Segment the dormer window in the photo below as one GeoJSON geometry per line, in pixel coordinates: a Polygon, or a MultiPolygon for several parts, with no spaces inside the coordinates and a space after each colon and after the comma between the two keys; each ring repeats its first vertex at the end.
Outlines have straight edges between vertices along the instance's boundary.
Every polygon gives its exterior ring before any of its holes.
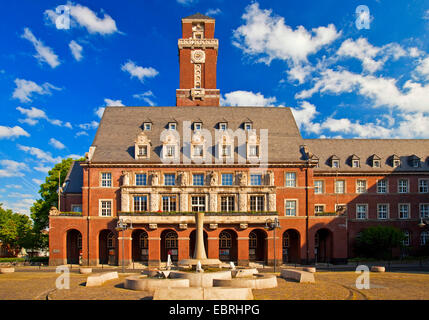
{"type": "Polygon", "coordinates": [[[360,160],[352,160],[352,167],[355,168],[359,168],[360,166],[360,160]]]}
{"type": "Polygon", "coordinates": [[[225,131],[226,129],[227,131],[227,123],[225,122],[220,122],[219,125],[219,130],[225,131]]]}
{"type": "Polygon", "coordinates": [[[135,141],[134,150],[135,148],[135,159],[145,159],[149,158],[150,152],[150,146],[151,144],[144,131],[142,131],[137,137],[135,141]]]}
{"type": "Polygon", "coordinates": [[[143,124],[144,130],[145,131],[150,131],[152,127],[152,123],[148,122],[146,122],[143,124]]]}
{"type": "Polygon", "coordinates": [[[202,123],[200,122],[195,122],[193,126],[194,126],[194,131],[200,131],[202,128],[202,123]]]}
{"type": "Polygon", "coordinates": [[[257,145],[249,145],[249,156],[252,157],[259,157],[259,146],[257,145]]]}
{"type": "Polygon", "coordinates": [[[417,168],[420,167],[420,158],[415,155],[412,155],[410,161],[411,159],[411,165],[413,168],[417,168]]]}
{"type": "Polygon", "coordinates": [[[381,166],[381,164],[380,160],[373,160],[373,167],[378,168],[382,167],[381,166]]]}
{"type": "Polygon", "coordinates": [[[177,123],[173,122],[170,122],[168,125],[168,129],[171,130],[176,130],[177,128],[177,123]]]}
{"type": "Polygon", "coordinates": [[[400,158],[396,155],[393,155],[392,158],[392,167],[397,168],[395,167],[399,167],[401,166],[401,162],[400,158]]]}
{"type": "Polygon", "coordinates": [[[244,129],[247,131],[252,130],[252,123],[248,122],[247,122],[245,123],[244,124],[244,129]]]}
{"type": "Polygon", "coordinates": [[[331,158],[331,167],[334,168],[339,168],[340,166],[340,161],[338,157],[334,155],[331,158]]]}
{"type": "Polygon", "coordinates": [[[193,157],[203,157],[203,145],[201,144],[197,145],[193,145],[193,154],[192,152],[193,157]]]}

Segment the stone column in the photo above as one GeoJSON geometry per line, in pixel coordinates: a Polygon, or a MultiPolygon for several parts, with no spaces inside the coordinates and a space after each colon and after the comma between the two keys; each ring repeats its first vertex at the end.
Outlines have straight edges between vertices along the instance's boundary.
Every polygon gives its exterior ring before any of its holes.
{"type": "Polygon", "coordinates": [[[151,212],[155,212],[159,210],[159,194],[153,191],[150,193],[150,210],[151,212]]]}
{"type": "Polygon", "coordinates": [[[239,193],[239,211],[242,212],[246,212],[248,211],[247,204],[247,194],[245,193],[239,193]]]}
{"type": "Polygon", "coordinates": [[[196,226],[196,230],[195,251],[193,257],[194,259],[201,260],[207,259],[206,252],[204,246],[204,232],[203,228],[204,218],[204,212],[198,212],[195,214],[196,226]]]}
{"type": "Polygon", "coordinates": [[[209,211],[214,212],[218,211],[217,204],[217,193],[211,192],[209,195],[209,211]]]}
{"type": "Polygon", "coordinates": [[[179,202],[180,211],[185,212],[190,211],[188,207],[188,193],[183,192],[181,193],[180,194],[180,204],[179,202]]]}
{"type": "Polygon", "coordinates": [[[122,188],[121,191],[121,211],[124,212],[128,212],[130,211],[129,202],[129,198],[130,198],[128,193],[122,188]]]}
{"type": "Polygon", "coordinates": [[[268,211],[276,211],[276,194],[274,193],[270,193],[268,196],[268,211]]]}
{"type": "Polygon", "coordinates": [[[237,237],[237,242],[238,246],[237,255],[238,265],[243,266],[248,266],[249,264],[249,238],[247,237],[237,237]]]}

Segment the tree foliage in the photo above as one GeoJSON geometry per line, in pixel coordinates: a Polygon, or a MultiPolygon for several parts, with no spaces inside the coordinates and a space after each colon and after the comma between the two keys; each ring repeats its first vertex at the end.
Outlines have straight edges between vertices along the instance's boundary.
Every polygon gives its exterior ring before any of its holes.
{"type": "Polygon", "coordinates": [[[392,249],[401,247],[403,241],[405,237],[403,232],[395,227],[387,226],[373,226],[363,230],[357,238],[355,245],[356,253],[360,256],[369,258],[384,259],[388,259],[392,258],[392,249]]]}
{"type": "Polygon", "coordinates": [[[49,227],[49,211],[52,206],[58,207],[58,200],[59,174],[61,183],[62,185],[73,162],[73,159],[69,158],[65,159],[58,163],[49,171],[44,183],[41,183],[39,193],[41,198],[37,200],[30,209],[32,218],[34,222],[35,248],[48,248],[48,239],[46,235],[41,232],[49,227]]]}
{"type": "Polygon", "coordinates": [[[27,215],[17,213],[13,213],[12,210],[2,208],[3,204],[0,203],[0,240],[4,246],[15,253],[19,252],[20,249],[24,247],[25,248],[31,247],[32,237],[32,223],[30,219],[27,215]]]}

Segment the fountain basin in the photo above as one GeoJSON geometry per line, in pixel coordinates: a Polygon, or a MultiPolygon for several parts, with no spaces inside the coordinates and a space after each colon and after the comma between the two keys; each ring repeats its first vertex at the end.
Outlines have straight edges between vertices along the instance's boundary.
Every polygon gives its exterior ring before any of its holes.
{"type": "Polygon", "coordinates": [[[189,279],[167,279],[149,278],[144,275],[141,276],[130,276],[125,279],[124,287],[127,289],[136,290],[138,291],[153,290],[161,288],[189,288],[189,279]]]}
{"type": "Polygon", "coordinates": [[[201,266],[212,267],[218,267],[223,263],[218,259],[183,259],[178,262],[178,266],[181,267],[192,267],[197,265],[199,261],[201,264],[201,266]]]}
{"type": "Polygon", "coordinates": [[[255,274],[249,277],[245,277],[229,279],[213,279],[213,287],[224,287],[245,288],[260,289],[273,288],[277,287],[277,277],[274,275],[259,274],[255,274]]]}
{"type": "Polygon", "coordinates": [[[169,277],[169,278],[174,279],[188,279],[190,287],[202,287],[204,288],[213,287],[213,279],[232,279],[231,271],[208,272],[206,273],[183,272],[179,271],[171,271],[169,277]]]}
{"type": "Polygon", "coordinates": [[[191,287],[189,288],[170,288],[168,289],[164,288],[156,289],[154,293],[153,300],[253,300],[252,289],[248,288],[199,288],[191,287]]]}
{"type": "Polygon", "coordinates": [[[259,273],[257,269],[255,268],[238,268],[234,270],[231,270],[232,276],[234,278],[250,277],[254,275],[259,273]]]}

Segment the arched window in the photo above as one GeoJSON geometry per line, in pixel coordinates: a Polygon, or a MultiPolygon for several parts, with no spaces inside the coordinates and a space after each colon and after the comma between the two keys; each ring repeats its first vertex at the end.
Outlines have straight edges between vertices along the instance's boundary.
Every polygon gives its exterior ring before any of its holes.
{"type": "Polygon", "coordinates": [[[403,231],[404,235],[404,240],[402,242],[404,246],[409,246],[410,244],[410,232],[407,230],[405,230],[403,231]]]}
{"type": "Polygon", "coordinates": [[[115,234],[112,232],[110,232],[107,238],[107,248],[109,249],[113,249],[115,246],[115,234]]]}
{"type": "Polygon", "coordinates": [[[219,236],[219,247],[224,249],[231,248],[232,238],[231,240],[231,235],[227,232],[221,232],[219,236]]]}
{"type": "Polygon", "coordinates": [[[166,248],[177,248],[178,246],[178,237],[176,233],[172,231],[166,234],[165,241],[166,248]]]}
{"type": "Polygon", "coordinates": [[[429,232],[427,231],[423,231],[420,235],[420,241],[421,245],[425,245],[429,244],[429,232]]]}
{"type": "Polygon", "coordinates": [[[80,251],[82,248],[82,235],[79,233],[77,237],[77,246],[80,251]]]}
{"type": "Polygon", "coordinates": [[[144,232],[140,234],[140,248],[148,248],[148,237],[147,233],[144,232]]]}
{"type": "Polygon", "coordinates": [[[256,248],[257,246],[257,235],[252,231],[249,235],[249,248],[256,248]]]}
{"type": "Polygon", "coordinates": [[[283,246],[284,248],[288,248],[290,243],[289,240],[289,233],[286,232],[283,236],[283,246]]]}

